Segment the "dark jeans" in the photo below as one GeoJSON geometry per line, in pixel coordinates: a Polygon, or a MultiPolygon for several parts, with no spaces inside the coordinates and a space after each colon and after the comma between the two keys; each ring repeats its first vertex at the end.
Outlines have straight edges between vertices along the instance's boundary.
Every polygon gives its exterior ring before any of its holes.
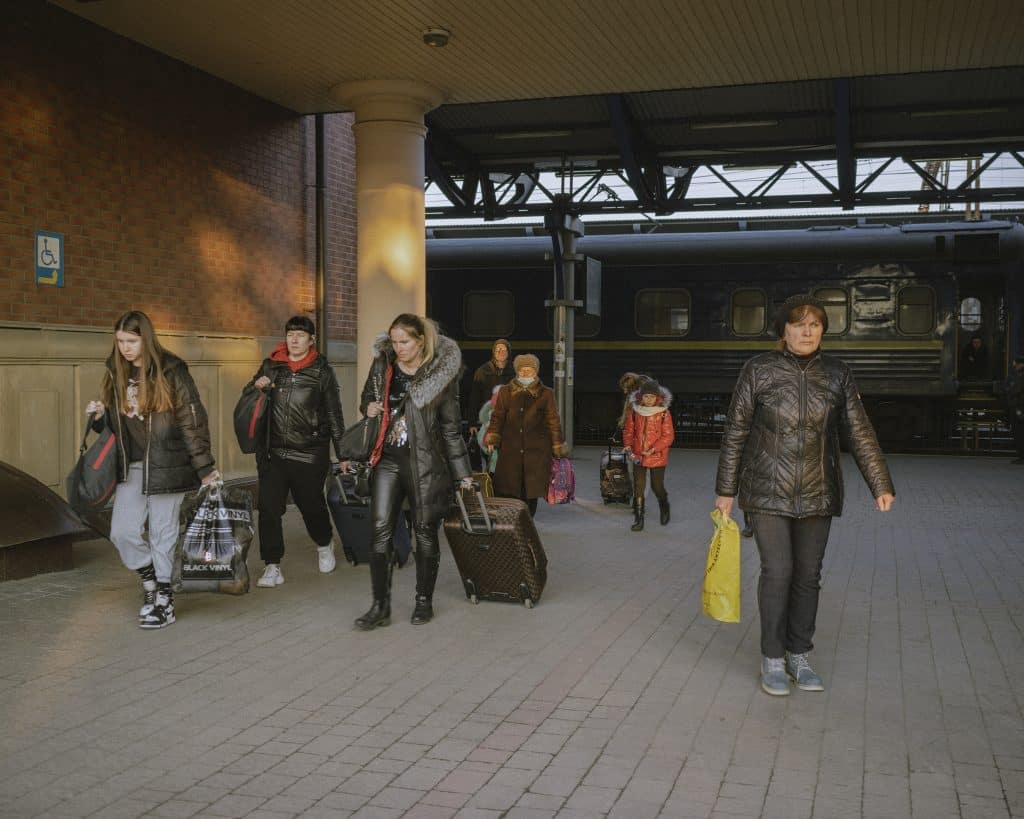
{"type": "Polygon", "coordinates": [[[372,551],[377,554],[390,556],[393,545],[394,529],[404,501],[408,499],[412,518],[417,556],[435,558],[439,557],[438,523],[416,524],[416,495],[410,459],[405,449],[385,450],[373,473],[371,484],[371,496],[370,513],[373,526],[372,551]]]}
{"type": "Polygon", "coordinates": [[[274,457],[268,459],[258,458],[259,489],[258,497],[260,556],[265,563],[280,563],[285,551],[282,523],[289,491],[301,514],[310,538],[319,546],[330,545],[332,538],[332,526],[324,495],[324,485],[330,461],[307,463],[274,457]]]}
{"type": "Polygon", "coordinates": [[[638,502],[642,501],[646,486],[646,474],[649,470],[651,477],[651,484],[653,493],[658,500],[663,501],[667,499],[667,493],[664,486],[664,478],[666,467],[643,468],[638,464],[634,464],[633,469],[634,496],[638,502]]]}
{"type": "Polygon", "coordinates": [[[805,653],[812,650],[820,588],[821,568],[832,517],[795,518],[755,513],[749,513],[761,561],[761,571],[758,586],[758,599],[761,622],[761,652],[764,657],[781,658],[787,650],[792,653],[805,653]]]}

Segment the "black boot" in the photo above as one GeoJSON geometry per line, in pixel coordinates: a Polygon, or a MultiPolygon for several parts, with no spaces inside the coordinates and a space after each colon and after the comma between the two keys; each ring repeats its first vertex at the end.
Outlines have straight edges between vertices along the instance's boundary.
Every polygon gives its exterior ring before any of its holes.
{"type": "Polygon", "coordinates": [[[670,520],[670,505],[667,495],[663,498],[658,498],[659,508],[659,521],[662,526],[667,525],[670,520]]]}
{"type": "Polygon", "coordinates": [[[645,511],[643,498],[640,498],[635,501],[634,511],[635,521],[631,527],[631,531],[636,532],[643,531],[644,527],[644,519],[645,511]]]}
{"type": "Polygon", "coordinates": [[[422,555],[418,548],[415,553],[417,575],[415,605],[411,620],[412,625],[420,625],[430,622],[433,616],[432,601],[432,596],[438,572],[439,562],[439,555],[422,555]]]}
{"type": "Polygon", "coordinates": [[[390,600],[392,563],[391,555],[374,553],[370,559],[371,580],[373,595],[373,603],[370,609],[363,615],[355,620],[355,627],[362,630],[371,630],[375,628],[390,625],[390,600]]]}

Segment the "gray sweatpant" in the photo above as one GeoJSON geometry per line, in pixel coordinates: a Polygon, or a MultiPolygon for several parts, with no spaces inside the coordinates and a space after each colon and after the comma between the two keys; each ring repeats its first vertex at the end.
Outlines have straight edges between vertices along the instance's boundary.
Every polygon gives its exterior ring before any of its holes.
{"type": "Polygon", "coordinates": [[[127,481],[117,486],[112,516],[110,539],[118,550],[123,563],[128,568],[134,570],[153,564],[158,582],[170,583],[173,557],[179,530],[179,509],[186,493],[144,495],[142,462],[130,464],[127,481]],[[148,517],[148,538],[143,532],[148,517]]]}

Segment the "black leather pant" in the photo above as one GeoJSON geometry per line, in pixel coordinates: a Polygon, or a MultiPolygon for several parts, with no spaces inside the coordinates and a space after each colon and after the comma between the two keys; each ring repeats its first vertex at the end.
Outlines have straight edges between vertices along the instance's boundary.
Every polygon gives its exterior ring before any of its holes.
{"type": "MultiPolygon", "coordinates": [[[[371,573],[375,566],[389,566],[391,562],[394,529],[404,501],[408,498],[413,520],[412,530],[415,540],[415,556],[417,572],[417,595],[431,598],[433,593],[439,560],[438,523],[417,523],[415,481],[408,453],[404,450],[386,450],[374,469],[371,484],[371,502],[370,511],[373,528],[372,543],[371,573]]],[[[381,581],[378,577],[374,592],[377,598],[381,581]]]]}

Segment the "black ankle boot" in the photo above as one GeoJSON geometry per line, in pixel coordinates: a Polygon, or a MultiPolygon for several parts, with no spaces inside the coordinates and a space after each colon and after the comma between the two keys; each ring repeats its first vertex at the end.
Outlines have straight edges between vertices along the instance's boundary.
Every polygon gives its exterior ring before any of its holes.
{"type": "Polygon", "coordinates": [[[371,630],[377,627],[381,627],[390,625],[390,600],[379,600],[375,599],[372,604],[370,609],[363,615],[355,620],[355,627],[361,630],[371,630]]]}
{"type": "Polygon", "coordinates": [[[631,527],[631,531],[636,532],[643,531],[644,527],[644,520],[645,512],[643,498],[642,500],[637,501],[635,507],[635,522],[631,527]]]}
{"type": "Polygon", "coordinates": [[[661,525],[663,526],[668,524],[670,520],[670,505],[667,496],[663,499],[658,498],[659,508],[659,520],[661,525]]]}
{"type": "Polygon", "coordinates": [[[371,630],[375,628],[390,625],[391,554],[380,555],[375,553],[371,556],[370,565],[373,594],[373,602],[369,610],[363,615],[355,620],[355,627],[362,630],[371,630]]]}
{"type": "Polygon", "coordinates": [[[411,624],[416,625],[420,625],[430,622],[433,616],[432,602],[431,598],[421,595],[416,595],[414,610],[411,619],[411,624]]]}

